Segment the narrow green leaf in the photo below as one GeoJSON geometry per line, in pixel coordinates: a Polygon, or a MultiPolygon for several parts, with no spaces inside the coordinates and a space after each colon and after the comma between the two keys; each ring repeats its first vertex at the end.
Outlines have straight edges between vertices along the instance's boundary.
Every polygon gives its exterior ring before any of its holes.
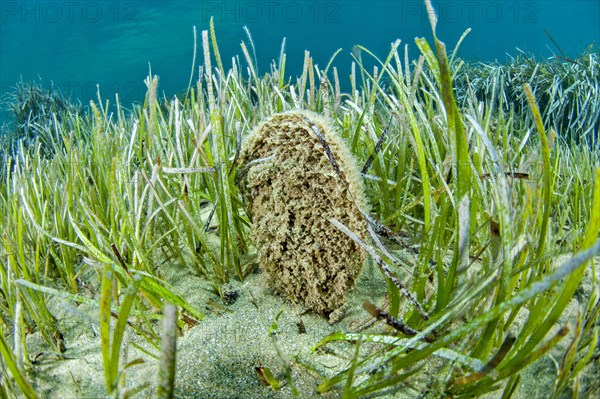
{"type": "Polygon", "coordinates": [[[12,352],[5,341],[4,336],[0,328],[0,354],[2,355],[2,359],[5,364],[10,372],[14,380],[24,396],[29,399],[37,399],[38,396],[27,379],[24,373],[18,368],[12,352]]]}
{"type": "Polygon", "coordinates": [[[135,275],[132,280],[131,284],[127,288],[121,306],[114,329],[113,334],[111,353],[111,381],[113,386],[117,386],[120,354],[125,328],[140,285],[142,280],[142,276],[135,275]]]}
{"type": "Polygon", "coordinates": [[[111,309],[113,277],[112,268],[110,264],[105,264],[102,274],[100,307],[99,320],[100,328],[101,348],[103,361],[106,386],[108,393],[111,394],[116,387],[113,383],[113,375],[111,357],[110,327],[111,309]]]}

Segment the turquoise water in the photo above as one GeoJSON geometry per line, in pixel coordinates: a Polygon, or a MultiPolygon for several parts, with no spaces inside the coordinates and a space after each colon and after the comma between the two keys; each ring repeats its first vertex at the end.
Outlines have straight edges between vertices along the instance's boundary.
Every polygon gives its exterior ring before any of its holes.
{"type": "MultiPolygon", "coordinates": [[[[391,42],[398,38],[410,46],[412,56],[416,55],[414,37],[431,35],[424,4],[420,1],[143,1],[1,1],[0,5],[0,82],[2,96],[20,80],[40,80],[44,84],[54,83],[63,93],[86,103],[94,97],[99,83],[104,98],[112,100],[118,91],[123,105],[142,100],[145,92],[144,80],[150,69],[160,77],[160,88],[168,97],[186,88],[192,68],[193,48],[193,26],[197,29],[199,47],[201,31],[207,29],[210,16],[214,17],[221,54],[226,68],[231,67],[231,57],[238,55],[243,58],[239,42],[248,40],[242,27],[247,26],[254,40],[258,67],[262,73],[268,71],[271,60],[278,58],[282,40],[287,37],[288,73],[294,76],[300,72],[305,49],[309,50],[315,62],[323,69],[337,48],[344,48],[336,60],[342,82],[347,82],[353,45],[362,45],[384,58],[391,42]]],[[[589,45],[600,43],[600,0],[561,1],[439,1],[433,3],[439,17],[438,34],[452,48],[465,29],[472,28],[459,53],[464,58],[484,61],[503,60],[518,53],[516,48],[542,56],[550,56],[558,51],[545,32],[549,34],[568,56],[575,56],[589,45]]],[[[197,63],[202,62],[202,52],[199,48],[197,63]]]]}

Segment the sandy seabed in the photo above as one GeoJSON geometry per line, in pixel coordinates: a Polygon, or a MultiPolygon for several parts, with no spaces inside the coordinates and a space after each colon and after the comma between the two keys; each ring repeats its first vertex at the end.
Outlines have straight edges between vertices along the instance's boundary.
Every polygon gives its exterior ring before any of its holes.
{"type": "MultiPolygon", "coordinates": [[[[197,326],[184,330],[177,343],[177,364],[175,396],[179,398],[209,398],[220,399],[249,398],[292,398],[291,389],[286,377],[286,366],[290,371],[294,385],[302,398],[339,398],[341,392],[335,389],[320,395],[315,390],[323,376],[330,377],[349,366],[356,347],[346,342],[334,342],[313,352],[312,347],[334,331],[352,332],[365,327],[367,332],[384,332],[390,329],[381,322],[375,322],[362,308],[362,302],[368,301],[380,306],[384,304],[386,289],[384,278],[372,262],[367,262],[354,290],[350,292],[346,310],[339,322],[331,323],[323,317],[307,311],[301,306],[291,304],[268,287],[266,273],[257,270],[242,283],[233,280],[226,288],[239,296],[231,305],[222,305],[205,280],[173,266],[166,268],[165,277],[188,302],[207,315],[197,326]],[[276,391],[260,380],[256,367],[268,367],[282,386],[276,391]],[[275,321],[277,325],[276,335],[271,334],[270,329],[275,321]],[[301,332],[300,323],[304,325],[305,332],[301,332]]],[[[30,356],[37,359],[30,377],[37,393],[46,398],[107,398],[105,387],[97,319],[97,308],[84,304],[78,306],[51,298],[48,307],[61,321],[67,350],[61,357],[44,352],[45,347],[38,334],[34,334],[28,339],[30,356]]],[[[549,398],[563,351],[572,338],[570,333],[551,353],[523,371],[521,383],[513,398],[549,398]]],[[[143,384],[148,386],[133,397],[155,397],[158,377],[158,361],[129,344],[126,350],[124,364],[140,357],[145,362],[126,368],[126,378],[121,392],[143,384]]],[[[589,274],[559,323],[570,322],[572,331],[579,306],[577,299],[588,293],[591,285],[589,274]]],[[[421,379],[377,397],[406,399],[419,397],[421,379]]],[[[595,375],[600,369],[597,359],[586,368],[581,382],[588,387],[600,383],[595,375]]],[[[155,349],[130,331],[128,340],[154,353],[155,349]]],[[[363,343],[361,355],[381,347],[363,343]]],[[[500,398],[501,390],[484,397],[500,398]]],[[[520,318],[525,319],[526,312],[520,318]]]]}

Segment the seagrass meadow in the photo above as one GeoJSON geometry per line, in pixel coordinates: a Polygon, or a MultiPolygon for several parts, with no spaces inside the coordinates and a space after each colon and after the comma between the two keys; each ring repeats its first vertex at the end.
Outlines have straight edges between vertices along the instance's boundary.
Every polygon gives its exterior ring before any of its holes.
{"type": "MultiPolygon", "coordinates": [[[[528,56],[509,65],[476,65],[460,60],[460,42],[448,48],[437,36],[435,14],[427,0],[434,41],[417,38],[414,43],[392,42],[388,57],[380,60],[365,47],[354,53],[348,91],[342,91],[334,56],[323,65],[306,52],[302,71],[286,71],[285,40],[269,72],[259,77],[250,32],[230,69],[225,69],[213,24],[198,37],[200,79],[175,99],[160,97],[158,76],[148,75],[145,103],[127,110],[118,100],[100,98],[81,108],[40,86],[22,83],[9,99],[17,121],[2,141],[2,175],[0,179],[0,312],[0,398],[76,397],[245,398],[591,398],[600,396],[600,282],[600,152],[598,134],[600,107],[600,59],[594,47],[576,59],[536,60],[528,56]],[[338,201],[353,204],[354,226],[344,222],[345,211],[320,213],[309,219],[353,251],[337,251],[333,239],[327,251],[365,260],[353,289],[345,293],[345,304],[334,310],[319,304],[319,314],[291,302],[271,285],[281,248],[263,242],[277,233],[283,242],[295,242],[288,218],[261,216],[261,234],[257,240],[250,200],[244,193],[244,181],[275,164],[281,145],[272,154],[264,143],[255,159],[246,157],[247,139],[263,120],[300,110],[307,118],[303,129],[314,133],[306,173],[323,170],[341,197],[349,191],[341,176],[337,145],[309,118],[316,114],[337,132],[357,164],[365,201],[338,201]],[[409,46],[417,46],[421,56],[409,60],[409,46]],[[266,274],[260,259],[272,261],[266,274]]],[[[259,194],[277,195],[274,173],[261,181],[259,194]]],[[[319,295],[319,286],[303,281],[312,298],[319,295]]],[[[307,195],[317,192],[318,183],[307,181],[307,195]]],[[[305,270],[311,257],[300,254],[305,270]]]]}

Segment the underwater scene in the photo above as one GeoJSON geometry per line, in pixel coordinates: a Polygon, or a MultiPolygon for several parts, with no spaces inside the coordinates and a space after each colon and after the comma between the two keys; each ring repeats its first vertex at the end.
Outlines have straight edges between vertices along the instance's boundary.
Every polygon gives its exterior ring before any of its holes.
{"type": "Polygon", "coordinates": [[[390,398],[584,399],[600,397],[600,0],[550,1],[312,0],[284,1],[0,1],[0,398],[390,398]]]}

